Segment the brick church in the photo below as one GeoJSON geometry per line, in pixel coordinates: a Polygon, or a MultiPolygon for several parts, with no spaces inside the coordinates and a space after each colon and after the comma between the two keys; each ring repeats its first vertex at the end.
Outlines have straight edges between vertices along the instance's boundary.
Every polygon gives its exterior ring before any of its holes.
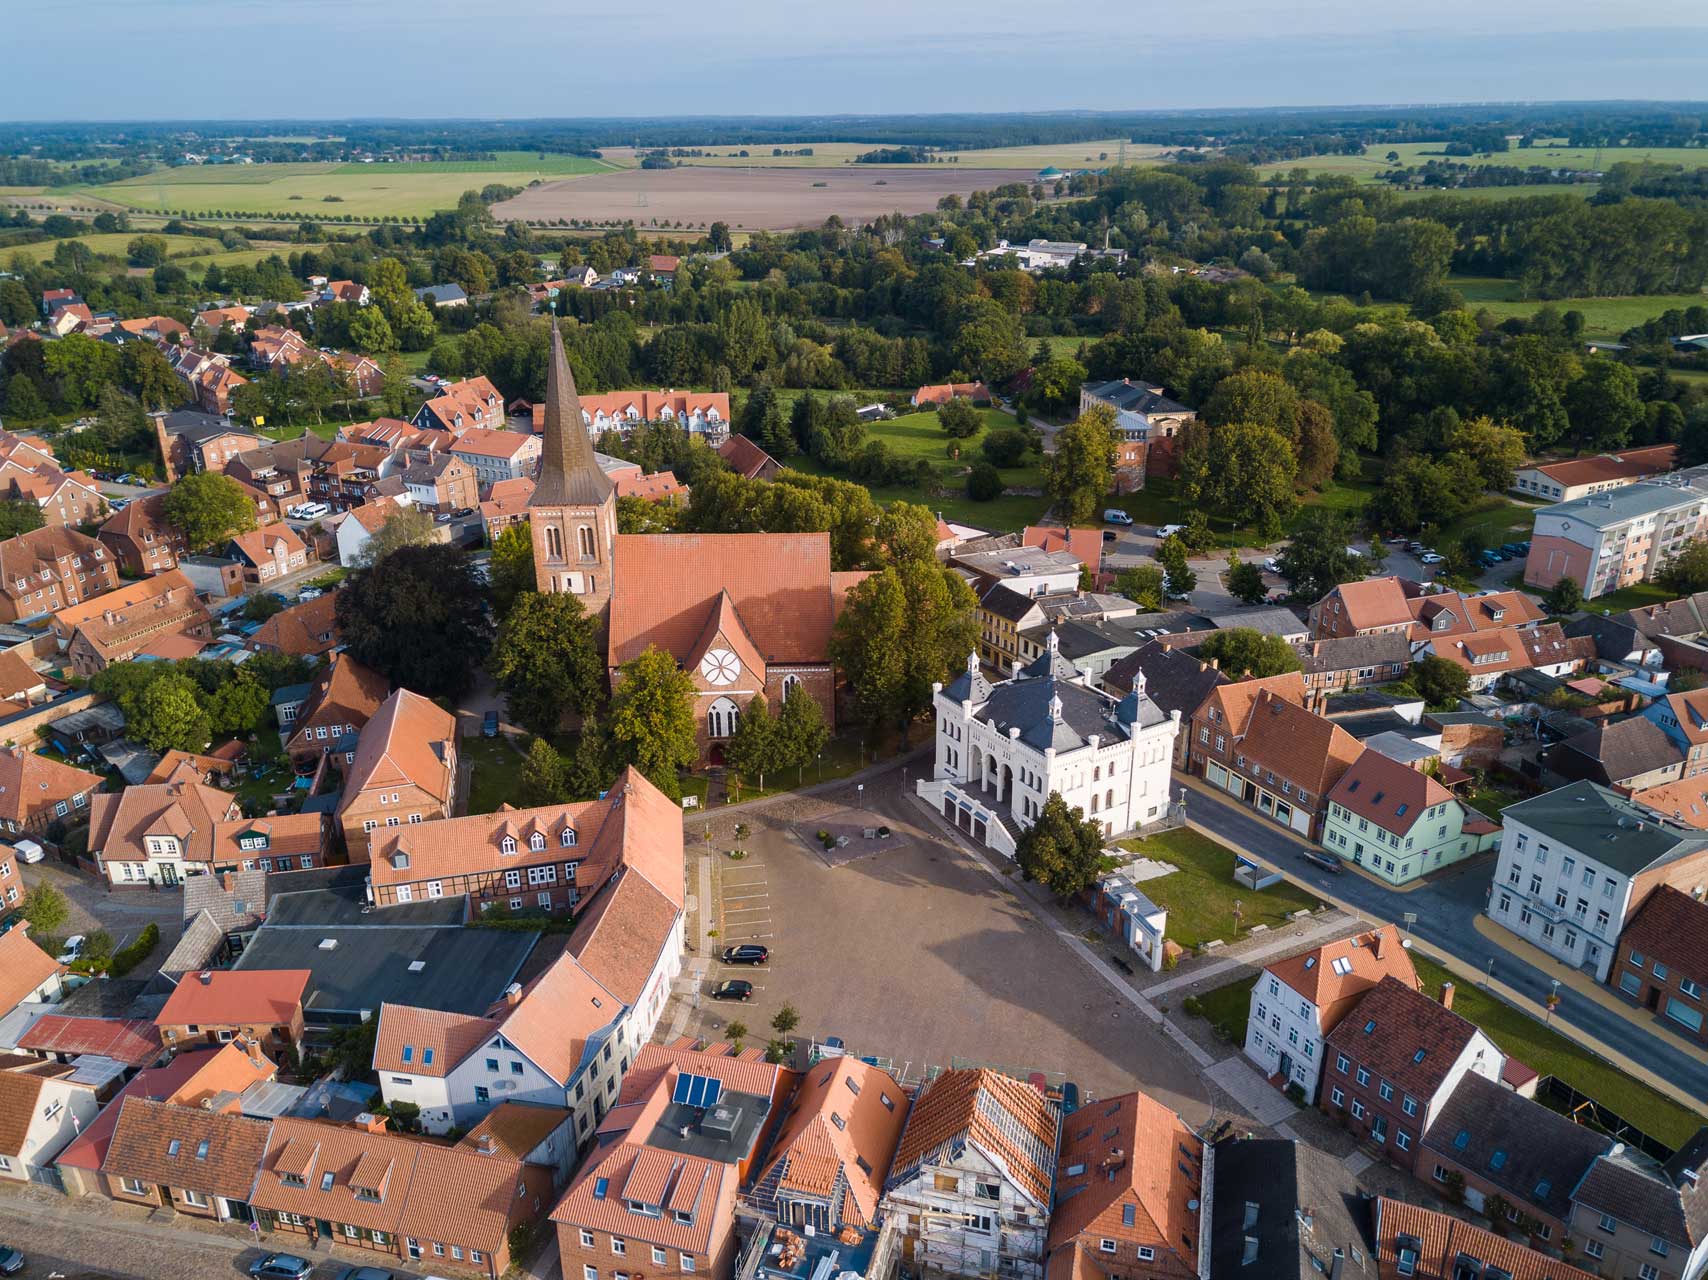
{"type": "Polygon", "coordinates": [[[595,457],[560,336],[554,323],[544,413],[543,451],[537,484],[528,507],[538,590],[573,593],[604,623],[610,674],[652,644],[672,654],[693,680],[703,758],[718,764],[741,710],[762,690],[774,715],[789,690],[799,683],[819,702],[828,724],[835,724],[835,680],[829,653],[831,630],[847,591],[866,574],[832,572],[828,533],[619,535],[616,531],[616,492],[595,457]]]}

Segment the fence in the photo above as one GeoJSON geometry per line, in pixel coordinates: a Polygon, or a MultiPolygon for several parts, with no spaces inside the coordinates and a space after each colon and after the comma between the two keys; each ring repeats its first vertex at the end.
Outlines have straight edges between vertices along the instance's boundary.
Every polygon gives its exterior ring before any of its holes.
{"type": "Polygon", "coordinates": [[[1674,1154],[1674,1149],[1631,1125],[1602,1104],[1555,1077],[1547,1076],[1537,1083],[1536,1100],[1580,1123],[1603,1132],[1663,1163],[1674,1154]]]}

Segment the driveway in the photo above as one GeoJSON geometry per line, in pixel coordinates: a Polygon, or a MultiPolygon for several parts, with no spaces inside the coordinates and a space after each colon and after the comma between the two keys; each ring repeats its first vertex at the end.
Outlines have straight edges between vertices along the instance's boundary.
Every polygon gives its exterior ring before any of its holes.
{"type": "Polygon", "coordinates": [[[151,957],[127,976],[134,978],[148,978],[174,946],[182,931],[182,889],[109,888],[105,882],[68,868],[50,857],[43,862],[18,868],[27,888],[39,882],[52,884],[67,896],[70,918],[59,932],[60,937],[104,929],[112,936],[115,951],[134,939],[150,922],[159,925],[161,940],[151,957]]]}
{"type": "MultiPolygon", "coordinates": [[[[1189,820],[1284,873],[1287,878],[1347,904],[1374,920],[1400,921],[1406,912],[1418,916],[1410,931],[1431,946],[1492,977],[1540,1005],[1553,989],[1552,979],[1517,954],[1480,933],[1475,926],[1488,895],[1496,855],[1481,855],[1429,879],[1423,886],[1402,894],[1358,874],[1320,871],[1292,854],[1298,846],[1274,824],[1237,802],[1195,786],[1189,792],[1189,820]]],[[[1671,1038],[1650,1033],[1613,1010],[1588,999],[1567,999],[1554,1014],[1553,1023],[1573,1026],[1605,1044],[1619,1049],[1698,1096],[1708,1096],[1708,1065],[1671,1038]]]]}
{"type": "Polygon", "coordinates": [[[1019,1072],[1063,1073],[1099,1097],[1141,1087],[1198,1124],[1210,1115],[1209,1093],[1190,1058],[1151,1022],[1121,999],[1029,911],[1008,885],[985,870],[967,851],[940,835],[892,778],[867,787],[864,807],[895,832],[894,842],[834,866],[811,837],[843,813],[829,800],[796,799],[747,817],[746,859],[717,858],[718,945],[759,941],[773,950],[765,966],[710,965],[701,993],[726,978],[743,978],[756,985],[751,1004],[702,1003],[693,1030],[717,1038],[734,1018],[749,1027],[748,1043],[764,1043],[772,1016],[787,1001],[800,1013],[797,1037],[841,1036],[852,1052],[889,1058],[904,1075],[965,1060],[1019,1072]]]}

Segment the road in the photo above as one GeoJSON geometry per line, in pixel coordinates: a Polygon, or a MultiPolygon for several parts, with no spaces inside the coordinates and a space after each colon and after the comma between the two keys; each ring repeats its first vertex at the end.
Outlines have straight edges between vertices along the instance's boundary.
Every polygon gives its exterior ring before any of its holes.
{"type": "MultiPolygon", "coordinates": [[[[1303,885],[1350,906],[1374,920],[1399,921],[1407,911],[1418,915],[1410,933],[1469,967],[1486,973],[1540,1004],[1555,987],[1551,978],[1516,954],[1483,936],[1474,926],[1490,886],[1491,862],[1483,857],[1431,878],[1425,886],[1401,894],[1356,874],[1321,871],[1291,854],[1299,846],[1276,826],[1238,802],[1195,787],[1187,791],[1190,820],[1303,885]]],[[[1566,995],[1553,1020],[1575,1028],[1626,1053],[1699,1097],[1708,1097],[1708,1066],[1673,1041],[1653,1033],[1594,1001],[1566,995]]]]}

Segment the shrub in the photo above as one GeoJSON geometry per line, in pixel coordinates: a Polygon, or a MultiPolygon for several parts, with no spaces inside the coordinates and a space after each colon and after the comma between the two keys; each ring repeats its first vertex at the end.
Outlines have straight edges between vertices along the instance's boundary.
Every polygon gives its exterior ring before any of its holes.
{"type": "Polygon", "coordinates": [[[160,941],[160,930],[158,925],[151,922],[141,931],[136,939],[113,955],[109,971],[112,977],[122,977],[148,957],[160,941]]]}
{"type": "Polygon", "coordinates": [[[966,491],[969,498],[975,501],[982,502],[990,501],[1001,495],[1004,489],[1003,481],[997,469],[988,462],[981,461],[973,466],[968,475],[966,485],[966,491]]]}

